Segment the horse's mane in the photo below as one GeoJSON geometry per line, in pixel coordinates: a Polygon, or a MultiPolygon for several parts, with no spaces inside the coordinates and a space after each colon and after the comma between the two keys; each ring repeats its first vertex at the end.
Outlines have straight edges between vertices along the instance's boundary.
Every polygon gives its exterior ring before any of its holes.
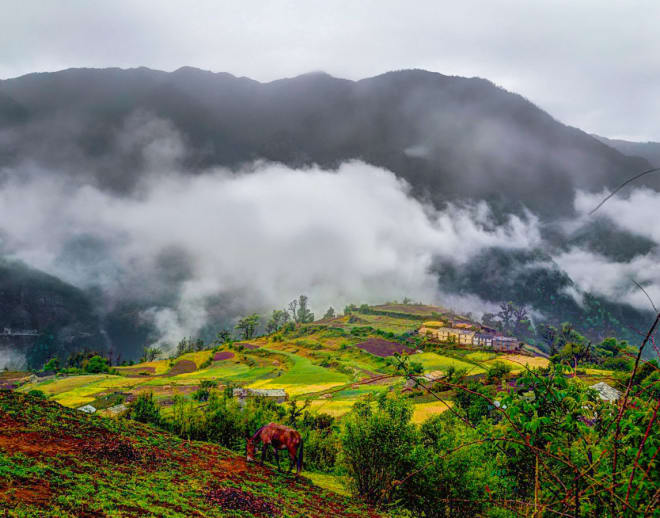
{"type": "Polygon", "coordinates": [[[254,441],[264,428],[266,428],[267,425],[264,425],[256,431],[254,435],[252,436],[250,440],[253,441],[254,441]]]}

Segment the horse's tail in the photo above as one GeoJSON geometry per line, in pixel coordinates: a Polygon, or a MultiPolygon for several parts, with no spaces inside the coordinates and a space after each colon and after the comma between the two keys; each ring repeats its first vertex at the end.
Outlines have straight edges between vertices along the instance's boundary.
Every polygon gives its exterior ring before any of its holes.
{"type": "Polygon", "coordinates": [[[303,461],[303,441],[302,437],[301,437],[298,450],[297,461],[297,470],[298,474],[302,469],[303,461]]]}

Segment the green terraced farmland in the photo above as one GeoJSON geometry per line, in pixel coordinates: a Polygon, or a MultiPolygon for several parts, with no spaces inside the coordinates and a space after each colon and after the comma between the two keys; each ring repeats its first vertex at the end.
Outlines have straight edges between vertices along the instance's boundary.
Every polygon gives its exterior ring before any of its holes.
{"type": "Polygon", "coordinates": [[[449,357],[430,352],[412,355],[411,360],[422,364],[425,371],[434,371],[438,370],[445,371],[451,366],[458,370],[459,369],[466,369],[467,374],[477,374],[485,372],[485,370],[477,365],[449,357]]]}

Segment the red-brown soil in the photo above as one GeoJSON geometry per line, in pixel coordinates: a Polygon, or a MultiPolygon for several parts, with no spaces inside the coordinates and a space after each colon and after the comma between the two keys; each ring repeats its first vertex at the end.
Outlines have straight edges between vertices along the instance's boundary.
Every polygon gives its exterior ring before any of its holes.
{"type": "Polygon", "coordinates": [[[168,377],[174,376],[180,374],[188,373],[196,371],[198,369],[194,361],[188,360],[180,360],[170,369],[166,375],[168,377]]]}
{"type": "Polygon", "coordinates": [[[213,358],[214,361],[218,361],[230,359],[235,357],[235,353],[228,351],[227,351],[216,352],[213,358]]]}
{"type": "Polygon", "coordinates": [[[269,468],[246,462],[244,458],[215,444],[183,440],[165,432],[133,421],[117,420],[82,413],[36,397],[0,390],[0,461],[8,461],[6,475],[0,478],[0,511],[9,509],[9,516],[93,516],[154,517],[164,516],[186,518],[190,516],[258,516],[316,517],[377,518],[381,516],[373,509],[320,489],[303,477],[279,475],[269,468]],[[82,499],[74,497],[77,479],[97,488],[82,499]],[[37,465],[46,468],[26,477],[28,467],[37,465]],[[150,484],[157,484],[159,490],[149,493],[150,484]],[[20,514],[11,514],[19,505],[22,509],[20,514]],[[129,498],[150,493],[148,498],[129,498]],[[25,466],[17,471],[11,467],[25,466]]]}
{"type": "Polygon", "coordinates": [[[236,346],[243,346],[245,349],[254,350],[259,348],[259,346],[255,344],[248,343],[242,342],[241,342],[233,344],[236,346]]]}
{"type": "Polygon", "coordinates": [[[378,338],[371,338],[363,342],[355,345],[356,346],[374,355],[382,357],[392,356],[396,353],[400,353],[405,352],[409,354],[415,351],[414,350],[401,344],[394,342],[390,342],[386,340],[378,338]]]}
{"type": "Polygon", "coordinates": [[[147,366],[142,367],[128,368],[122,368],[121,373],[129,377],[137,377],[147,375],[155,374],[156,370],[155,367],[147,366]]]}

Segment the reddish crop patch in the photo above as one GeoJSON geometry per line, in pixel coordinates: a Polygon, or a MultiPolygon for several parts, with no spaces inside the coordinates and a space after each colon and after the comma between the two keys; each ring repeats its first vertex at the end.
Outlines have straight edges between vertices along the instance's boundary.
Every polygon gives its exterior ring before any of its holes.
{"type": "Polygon", "coordinates": [[[122,368],[121,373],[129,377],[133,377],[146,375],[155,374],[156,370],[155,367],[149,366],[143,366],[145,367],[127,368],[122,368]]]}
{"type": "Polygon", "coordinates": [[[275,516],[280,514],[280,511],[270,502],[255,496],[251,493],[237,488],[229,487],[224,488],[218,488],[210,489],[207,494],[207,498],[210,503],[217,505],[224,509],[246,511],[259,516],[275,516]]]}
{"type": "Polygon", "coordinates": [[[0,450],[14,453],[19,452],[32,457],[54,456],[64,453],[73,453],[79,450],[81,441],[73,439],[54,436],[48,436],[44,434],[36,432],[19,431],[13,432],[7,435],[0,435],[0,450]]]}
{"type": "Polygon", "coordinates": [[[0,502],[6,502],[11,505],[16,503],[33,504],[38,506],[42,506],[50,501],[51,497],[50,484],[46,481],[39,480],[32,481],[31,485],[25,485],[21,487],[10,488],[3,488],[0,484],[0,502]]]}
{"type": "Polygon", "coordinates": [[[174,376],[180,374],[188,373],[196,371],[198,369],[194,361],[188,360],[180,360],[171,368],[167,374],[168,377],[174,376]]]}
{"type": "Polygon", "coordinates": [[[384,357],[392,356],[396,353],[400,353],[405,352],[409,354],[415,351],[414,350],[396,342],[391,342],[377,338],[371,338],[363,342],[356,345],[357,347],[377,356],[384,357]]]}
{"type": "Polygon", "coordinates": [[[220,352],[216,352],[213,358],[214,361],[218,361],[230,359],[234,357],[236,355],[232,352],[228,351],[224,351],[220,352]]]}
{"type": "Polygon", "coordinates": [[[233,344],[236,346],[241,346],[245,348],[245,349],[254,350],[258,349],[259,347],[258,345],[249,343],[248,343],[241,342],[233,344]]]}

